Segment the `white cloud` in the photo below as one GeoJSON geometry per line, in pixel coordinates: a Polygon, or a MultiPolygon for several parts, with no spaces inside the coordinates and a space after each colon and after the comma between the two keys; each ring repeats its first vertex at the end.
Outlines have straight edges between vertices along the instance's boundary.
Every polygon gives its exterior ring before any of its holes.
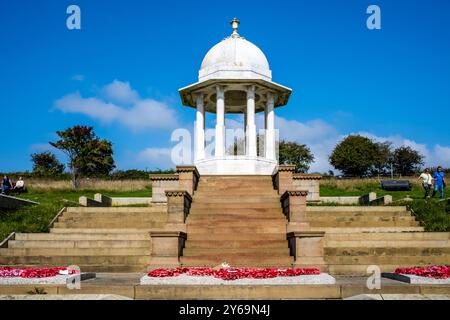
{"type": "Polygon", "coordinates": [[[176,167],[172,162],[171,157],[172,148],[148,148],[138,153],[137,162],[144,163],[149,167],[153,169],[168,169],[176,167]]]}
{"type": "Polygon", "coordinates": [[[115,80],[101,89],[101,97],[94,97],[84,98],[78,92],[67,95],[57,100],[54,104],[56,108],[66,113],[76,113],[83,114],[89,117],[107,124],[114,122],[120,123],[133,131],[139,131],[147,129],[166,129],[175,128],[177,124],[176,112],[165,103],[150,99],[141,99],[136,91],[131,88],[129,84],[115,80]]]}
{"type": "Polygon", "coordinates": [[[140,99],[139,95],[136,91],[132,89],[129,82],[122,82],[115,79],[113,82],[103,87],[101,91],[103,96],[106,101],[119,104],[126,104],[124,105],[135,103],[140,99]]]}

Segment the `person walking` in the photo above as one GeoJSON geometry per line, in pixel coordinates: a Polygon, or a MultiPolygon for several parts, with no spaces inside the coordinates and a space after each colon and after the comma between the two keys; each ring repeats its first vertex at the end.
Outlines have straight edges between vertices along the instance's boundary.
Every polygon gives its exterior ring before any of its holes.
{"type": "Polygon", "coordinates": [[[440,195],[440,199],[444,199],[445,187],[446,185],[444,179],[444,173],[441,166],[439,166],[433,175],[434,183],[434,188],[432,197],[434,198],[437,192],[439,191],[440,195]]]}
{"type": "Polygon", "coordinates": [[[423,173],[419,176],[420,177],[417,179],[422,181],[422,185],[424,189],[424,199],[430,198],[429,197],[430,191],[432,187],[432,184],[433,178],[430,173],[428,168],[426,168],[423,173]]]}
{"type": "Polygon", "coordinates": [[[3,178],[2,183],[2,189],[1,193],[3,194],[7,194],[12,188],[12,185],[11,181],[8,176],[5,175],[3,178]]]}

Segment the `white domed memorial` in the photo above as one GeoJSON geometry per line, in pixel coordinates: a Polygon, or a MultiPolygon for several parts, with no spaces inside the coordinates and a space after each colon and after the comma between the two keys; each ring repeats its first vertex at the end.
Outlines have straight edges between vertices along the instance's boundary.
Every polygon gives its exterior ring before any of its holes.
{"type": "Polygon", "coordinates": [[[204,58],[199,73],[198,82],[183,88],[179,90],[182,102],[184,106],[196,108],[194,163],[200,174],[209,175],[243,175],[247,174],[264,175],[270,175],[274,173],[278,164],[276,153],[275,117],[274,112],[275,108],[286,105],[292,90],[272,81],[272,73],[267,59],[264,53],[255,45],[239,35],[238,30],[240,22],[236,18],[231,21],[233,33],[210,49],[204,58]],[[225,145],[225,114],[244,114],[245,148],[245,155],[227,155],[225,145]],[[216,117],[214,155],[206,156],[205,151],[205,112],[215,113],[216,117]],[[255,117],[258,112],[264,112],[265,123],[262,154],[257,154],[257,135],[255,117]]]}

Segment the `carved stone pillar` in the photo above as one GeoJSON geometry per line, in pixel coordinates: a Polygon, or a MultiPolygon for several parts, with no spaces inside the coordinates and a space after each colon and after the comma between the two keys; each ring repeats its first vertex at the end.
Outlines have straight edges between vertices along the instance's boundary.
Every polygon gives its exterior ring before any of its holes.
{"type": "Polygon", "coordinates": [[[278,191],[278,192],[281,196],[285,191],[294,189],[293,188],[293,176],[296,168],[295,165],[279,165],[278,168],[277,172],[273,177],[275,187],[278,191]]]}
{"type": "Polygon", "coordinates": [[[167,209],[168,217],[167,224],[170,225],[184,224],[189,213],[192,201],[192,199],[190,195],[187,191],[183,190],[166,190],[165,194],[167,198],[167,209]]]}
{"type": "Polygon", "coordinates": [[[177,166],[176,169],[179,179],[179,189],[182,190],[186,190],[190,195],[194,194],[197,187],[200,176],[195,166],[177,166]]]}

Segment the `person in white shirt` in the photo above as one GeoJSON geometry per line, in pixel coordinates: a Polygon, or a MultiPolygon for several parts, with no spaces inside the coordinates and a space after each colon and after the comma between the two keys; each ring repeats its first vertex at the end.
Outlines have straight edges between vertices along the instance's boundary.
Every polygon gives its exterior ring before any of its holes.
{"type": "Polygon", "coordinates": [[[19,179],[16,183],[14,187],[14,191],[20,193],[24,191],[24,187],[25,187],[24,181],[22,177],[19,177],[19,179]]]}
{"type": "Polygon", "coordinates": [[[424,195],[424,199],[430,198],[429,197],[430,191],[432,187],[432,182],[433,178],[429,172],[429,169],[425,169],[423,173],[420,175],[418,180],[420,180],[422,181],[422,185],[424,189],[425,194],[424,195]]]}

